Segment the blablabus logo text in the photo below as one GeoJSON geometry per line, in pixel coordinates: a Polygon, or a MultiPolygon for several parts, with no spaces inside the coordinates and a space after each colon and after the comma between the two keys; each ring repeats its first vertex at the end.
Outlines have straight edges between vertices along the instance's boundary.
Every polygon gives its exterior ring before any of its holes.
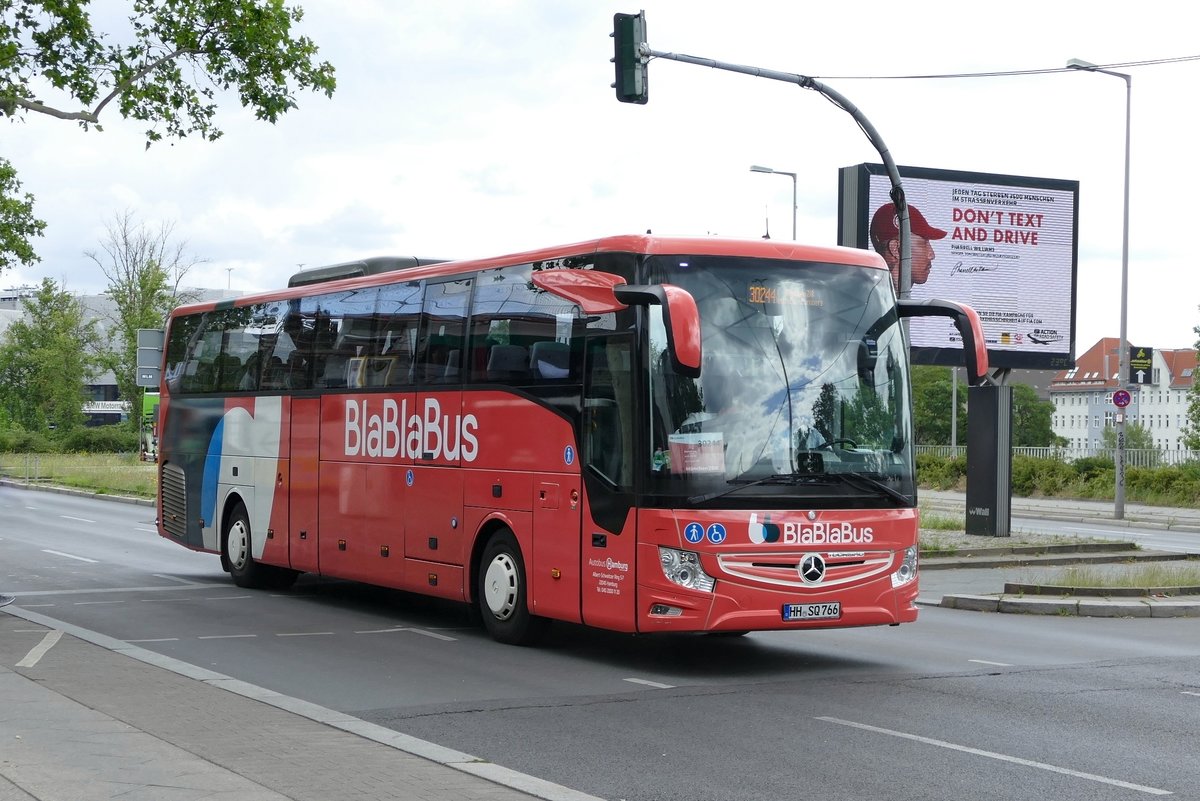
{"type": "Polygon", "coordinates": [[[478,454],[478,440],[475,435],[479,420],[472,414],[444,415],[437,398],[425,398],[423,413],[409,414],[407,399],[399,403],[386,398],[381,401],[363,400],[347,400],[345,404],[345,455],[384,458],[404,457],[474,461],[478,454]]]}

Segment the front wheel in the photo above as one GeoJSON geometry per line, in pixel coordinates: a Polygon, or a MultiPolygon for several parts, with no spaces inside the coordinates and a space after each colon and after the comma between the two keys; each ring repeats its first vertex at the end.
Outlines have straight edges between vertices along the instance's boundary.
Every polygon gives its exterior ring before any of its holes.
{"type": "Polygon", "coordinates": [[[527,603],[527,580],[522,556],[515,536],[506,528],[494,533],[484,550],[478,575],[477,602],[485,627],[494,639],[505,644],[524,645],[534,643],[544,632],[549,620],[530,614],[527,603]]]}

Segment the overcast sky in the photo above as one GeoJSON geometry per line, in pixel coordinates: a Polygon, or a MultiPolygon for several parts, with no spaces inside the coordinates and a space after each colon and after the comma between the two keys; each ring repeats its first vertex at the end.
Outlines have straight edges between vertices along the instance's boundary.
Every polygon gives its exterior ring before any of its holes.
{"type": "MultiPolygon", "coordinates": [[[[791,238],[791,179],[749,172],[754,163],[798,174],[798,239],[815,244],[836,244],[838,168],[881,159],[850,117],[818,94],[792,85],[663,60],[650,64],[650,104],[618,104],[612,89],[612,13],[646,9],[650,48],[818,77],[854,102],[874,124],[900,165],[1080,181],[1076,355],[1119,327],[1125,84],[1116,77],[1078,72],[948,80],[869,80],[856,78],[1061,68],[1072,57],[1104,65],[1200,55],[1195,10],[1178,0],[1130,2],[766,2],[502,0],[304,0],[304,29],[338,70],[334,98],[308,94],[275,126],[258,122],[228,96],[218,116],[224,139],[161,142],[146,150],[141,127],[108,115],[101,133],[33,114],[20,123],[0,122],[0,154],[12,161],[48,230],[36,243],[41,263],[0,276],[3,288],[52,277],[76,292],[102,292],[106,283],[84,251],[97,250],[114,215],[127,211],[150,226],[169,221],[196,260],[188,285],[249,291],[278,288],[298,269],[374,255],[482,257],[622,233],[736,236],[791,238]]],[[[1200,260],[1194,251],[1200,210],[1190,190],[1200,121],[1200,61],[1119,68],[1133,75],[1129,339],[1143,347],[1192,347],[1200,320],[1200,260]]],[[[105,0],[94,5],[112,14],[130,4],[105,0]]]]}

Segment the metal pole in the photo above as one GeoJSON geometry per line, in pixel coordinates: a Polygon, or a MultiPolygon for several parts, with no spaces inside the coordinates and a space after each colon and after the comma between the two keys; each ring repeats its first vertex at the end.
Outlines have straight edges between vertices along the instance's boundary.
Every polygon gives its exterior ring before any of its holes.
{"type": "MultiPolygon", "coordinates": [[[[1128,286],[1131,124],[1132,75],[1103,69],[1094,64],[1076,59],[1070,59],[1067,64],[1068,68],[1110,75],[1122,79],[1126,85],[1126,108],[1125,133],[1123,208],[1122,253],[1120,300],[1120,319],[1117,386],[1122,389],[1128,381],[1129,351],[1127,324],[1128,314],[1128,286]]],[[[1127,425],[1125,408],[1117,412],[1116,429],[1117,437],[1115,458],[1114,519],[1124,519],[1125,493],[1126,439],[1127,425]]]]}
{"type": "Polygon", "coordinates": [[[797,241],[797,218],[798,214],[797,193],[797,175],[791,172],[791,176],[793,185],[793,225],[792,229],[793,241],[797,241]]]}
{"type": "MultiPolygon", "coordinates": [[[[1131,76],[1126,74],[1109,73],[1123,78],[1126,83],[1126,113],[1125,136],[1122,259],[1120,315],[1120,343],[1118,388],[1128,381],[1129,347],[1127,333],[1128,299],[1129,220],[1130,198],[1130,155],[1131,121],[1131,76]]],[[[1117,450],[1115,484],[1114,519],[1123,519],[1125,499],[1126,415],[1123,409],[1118,416],[1117,429],[1117,450]]]]}
{"type": "Polygon", "coordinates": [[[749,171],[768,174],[778,174],[788,176],[792,179],[793,187],[793,220],[792,233],[793,241],[797,241],[797,220],[798,214],[797,191],[797,174],[793,172],[781,171],[768,167],[757,165],[752,165],[749,171]]]}

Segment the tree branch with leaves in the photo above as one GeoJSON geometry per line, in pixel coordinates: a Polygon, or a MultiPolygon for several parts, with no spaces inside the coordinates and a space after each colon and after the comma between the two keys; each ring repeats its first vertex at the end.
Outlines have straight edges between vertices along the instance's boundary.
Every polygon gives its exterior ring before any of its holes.
{"type": "MultiPolygon", "coordinates": [[[[77,122],[85,129],[100,128],[101,115],[113,103],[123,118],[147,123],[146,147],[166,136],[181,138],[196,134],[212,142],[223,135],[216,122],[218,92],[233,92],[258,119],[273,123],[296,105],[296,93],[310,90],[331,96],[336,87],[333,65],[317,59],[318,48],[310,38],[296,35],[294,28],[304,18],[302,9],[279,0],[133,0],[129,31],[122,38],[94,29],[87,0],[0,0],[0,115],[22,121],[32,114],[77,122]]],[[[32,217],[31,206],[17,210],[13,223],[3,211],[17,196],[13,178],[0,178],[0,273],[15,260],[31,262],[29,238],[40,233],[45,224],[32,217]]]]}

